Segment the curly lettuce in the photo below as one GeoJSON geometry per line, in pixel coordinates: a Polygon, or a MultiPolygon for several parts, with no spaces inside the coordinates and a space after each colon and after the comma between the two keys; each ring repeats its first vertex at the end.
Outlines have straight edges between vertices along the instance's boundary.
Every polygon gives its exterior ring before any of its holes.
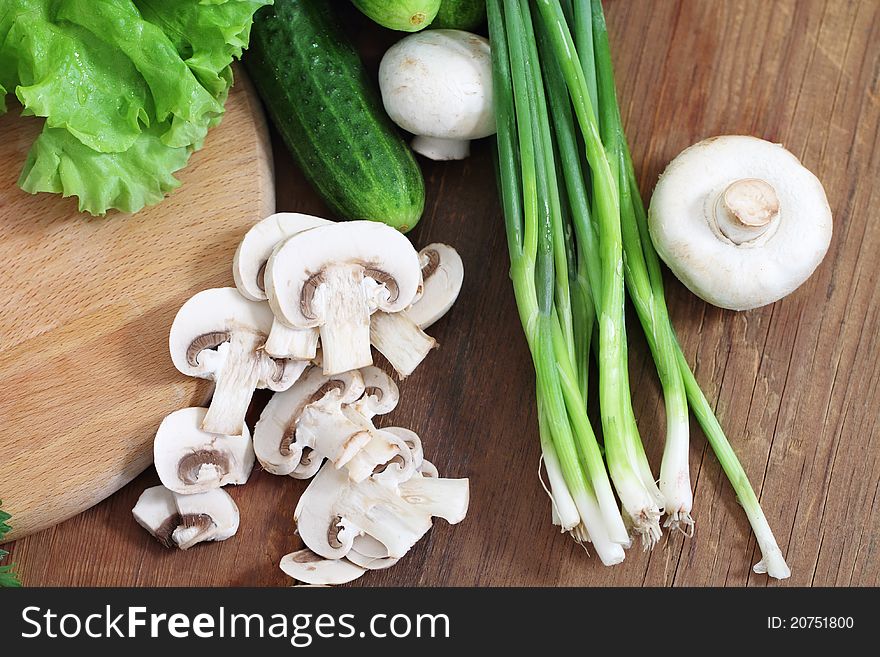
{"type": "Polygon", "coordinates": [[[131,213],[158,202],[180,184],[173,174],[185,166],[191,153],[200,148],[209,128],[219,123],[232,80],[231,63],[247,45],[253,14],[272,0],[6,0],[0,4],[0,114],[6,109],[4,95],[13,91],[22,106],[22,114],[46,118],[43,132],[33,145],[18,182],[29,193],[49,192],[78,197],[80,210],[100,216],[112,208],[131,213]]]}

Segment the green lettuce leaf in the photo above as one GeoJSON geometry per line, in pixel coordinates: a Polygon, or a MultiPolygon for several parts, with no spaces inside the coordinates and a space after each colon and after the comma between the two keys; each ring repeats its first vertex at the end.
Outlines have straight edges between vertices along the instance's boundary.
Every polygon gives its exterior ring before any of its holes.
{"type": "Polygon", "coordinates": [[[168,147],[161,138],[169,126],[157,125],[144,130],[126,151],[119,153],[102,153],[91,149],[66,130],[46,127],[32,147],[18,182],[23,190],[32,193],[45,192],[60,193],[64,196],[78,196],[78,209],[96,215],[104,214],[108,208],[134,213],[147,205],[156,204],[181,183],[171,174],[185,167],[190,154],[188,147],[168,147]]]}
{"type": "Polygon", "coordinates": [[[14,91],[24,108],[24,114],[46,117],[48,127],[66,129],[89,147],[102,152],[120,152],[130,147],[141,131],[141,122],[148,124],[148,90],[133,63],[119,54],[115,48],[99,40],[79,26],[55,22],[46,3],[31,11],[20,13],[10,29],[2,49],[16,56],[18,84],[14,91]]]}
{"type": "Polygon", "coordinates": [[[239,58],[248,43],[253,14],[261,7],[271,2],[266,0],[202,0],[198,2],[182,2],[178,0],[134,0],[144,18],[162,28],[203,86],[214,94],[219,94],[229,85],[222,75],[234,58],[239,58]]]}
{"type": "Polygon", "coordinates": [[[102,215],[112,208],[131,213],[159,201],[179,184],[172,174],[186,165],[189,155],[201,146],[209,128],[219,123],[232,78],[230,64],[246,46],[254,11],[272,0],[0,0],[0,113],[5,109],[3,95],[13,90],[23,106],[23,113],[46,117],[45,129],[32,147],[19,180],[20,187],[32,193],[50,192],[79,197],[80,210],[102,215]]]}

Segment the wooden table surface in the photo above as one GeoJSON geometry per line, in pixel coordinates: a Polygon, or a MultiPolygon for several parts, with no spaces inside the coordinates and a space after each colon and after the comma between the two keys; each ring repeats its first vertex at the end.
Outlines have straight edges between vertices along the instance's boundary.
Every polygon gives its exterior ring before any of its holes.
{"type": "MultiPolygon", "coordinates": [[[[670,310],[688,358],[749,474],[793,574],[785,585],[880,585],[880,388],[880,255],[880,2],[876,0],[606,0],[622,108],[644,195],[672,156],[696,140],[726,132],[752,134],[787,145],[824,183],[835,218],[834,237],[824,264],[802,288],[779,303],[743,314],[704,305],[670,275],[666,277],[670,310]]],[[[691,476],[695,491],[696,536],[670,535],[650,553],[630,549],[622,566],[606,568],[550,525],[550,504],[537,479],[539,454],[531,361],[519,326],[507,270],[508,260],[494,181],[491,142],[483,142],[463,163],[422,163],[429,192],[425,215],[411,237],[418,246],[438,239],[457,246],[466,264],[466,281],[458,304],[431,332],[442,345],[402,387],[401,405],[381,423],[411,427],[422,436],[426,454],[446,476],[471,477],[469,518],[454,528],[441,521],[394,569],[367,574],[356,585],[768,585],[767,577],[750,572],[759,554],[748,523],[699,428],[692,423],[691,476]]],[[[110,499],[64,524],[11,545],[25,585],[289,585],[277,566],[280,556],[299,547],[291,516],[304,483],[256,471],[247,486],[229,490],[243,511],[240,535],[224,543],[204,545],[185,553],[165,550],[134,523],[129,512],[141,490],[158,481],[152,468],[110,499]]],[[[647,452],[656,472],[662,451],[663,409],[654,366],[632,313],[630,363],[635,410],[647,452]]],[[[278,210],[325,211],[275,137],[278,210]]],[[[357,38],[371,67],[395,36],[353,18],[357,38]]]]}

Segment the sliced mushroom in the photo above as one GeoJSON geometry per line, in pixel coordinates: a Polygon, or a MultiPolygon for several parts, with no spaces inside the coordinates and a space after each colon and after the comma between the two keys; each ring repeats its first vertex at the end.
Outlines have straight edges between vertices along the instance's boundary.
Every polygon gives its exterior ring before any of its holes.
{"type": "MultiPolygon", "coordinates": [[[[274,249],[290,236],[331,222],[327,219],[299,213],[276,213],[257,223],[248,231],[236,251],[233,264],[233,272],[236,286],[241,294],[247,298],[256,301],[266,300],[265,283],[265,268],[274,249]]],[[[265,344],[266,352],[273,357],[306,360],[314,358],[318,340],[318,332],[314,329],[297,330],[286,326],[276,317],[265,344]]]]}
{"type": "Polygon", "coordinates": [[[411,477],[416,473],[417,467],[412,451],[403,439],[396,434],[385,430],[372,428],[371,439],[350,456],[345,463],[350,478],[354,481],[361,481],[369,477],[394,485],[411,477]]]}
{"type": "Polygon", "coordinates": [[[393,434],[403,441],[407,446],[411,452],[413,465],[416,470],[421,470],[424,459],[422,445],[420,438],[414,431],[405,428],[397,427],[385,427],[382,430],[393,434]]]}
{"type": "Polygon", "coordinates": [[[454,248],[442,243],[431,243],[419,252],[423,282],[423,295],[406,312],[411,320],[421,328],[426,329],[446,314],[457,299],[463,283],[464,271],[462,259],[454,248]]]}
{"type": "Polygon", "coordinates": [[[346,468],[349,477],[357,481],[367,478],[379,467],[389,464],[394,459],[396,463],[387,476],[402,476],[413,469],[411,452],[402,440],[392,434],[375,429],[371,421],[354,410],[343,405],[339,398],[329,395],[304,407],[296,431],[296,440],[298,444],[312,448],[313,454],[330,459],[336,468],[346,468]]]}
{"type": "Polygon", "coordinates": [[[396,313],[412,304],[418,292],[421,276],[418,255],[407,238],[387,225],[368,221],[353,221],[318,227],[290,237],[271,256],[266,269],[266,291],[273,311],[285,324],[298,329],[319,327],[325,374],[335,374],[372,364],[370,348],[370,315],[377,310],[396,313]]]}
{"type": "Polygon", "coordinates": [[[400,558],[431,528],[433,516],[441,517],[454,524],[463,520],[468,504],[468,480],[436,479],[424,478],[417,474],[408,481],[396,487],[387,485],[371,477],[359,482],[352,481],[344,471],[337,470],[328,463],[323,466],[300,498],[294,514],[301,538],[312,551],[328,559],[341,559],[351,550],[356,536],[367,534],[386,546],[390,558],[400,558]]]}
{"type": "Polygon", "coordinates": [[[133,510],[133,514],[138,523],[142,526],[164,546],[169,548],[176,547],[185,550],[200,542],[225,540],[235,534],[239,525],[239,511],[231,497],[220,488],[196,495],[178,495],[161,485],[144,490],[133,510]]]}
{"type": "MultiPolygon", "coordinates": [[[[317,459],[319,467],[322,457],[313,453],[313,447],[296,440],[297,429],[302,413],[307,406],[329,395],[342,404],[352,403],[364,393],[364,382],[358,370],[330,376],[324,375],[318,367],[311,367],[289,390],[274,395],[263,410],[254,432],[254,449],[258,460],[267,471],[279,475],[290,475],[305,459],[307,468],[317,459]]],[[[318,470],[315,466],[312,474],[318,470]]]]}
{"type": "Polygon", "coordinates": [[[365,534],[354,537],[352,544],[352,550],[368,558],[375,559],[388,558],[388,552],[386,546],[371,536],[365,534]]]}
{"type": "Polygon", "coordinates": [[[317,473],[324,461],[324,457],[317,453],[311,448],[307,446],[303,448],[299,463],[289,475],[296,479],[310,479],[317,473]]]}
{"type": "Polygon", "coordinates": [[[449,310],[457,298],[463,282],[463,262],[454,248],[441,243],[432,243],[419,252],[423,284],[422,294],[410,308],[400,313],[390,314],[377,311],[371,318],[371,339],[373,344],[388,360],[402,378],[411,374],[433,348],[437,346],[437,342],[422,330],[433,324],[449,310]]]}
{"type": "Polygon", "coordinates": [[[132,511],[135,520],[165,547],[170,548],[176,545],[172,537],[172,533],[180,523],[180,517],[175,502],[173,492],[161,485],[146,489],[141,495],[132,511]]]}
{"type": "Polygon", "coordinates": [[[359,370],[364,384],[363,395],[349,406],[368,419],[391,412],[396,407],[399,400],[399,389],[393,379],[381,369],[375,366],[369,366],[359,370]]]}
{"type": "Polygon", "coordinates": [[[267,388],[277,391],[288,389],[299,377],[308,363],[284,359],[273,359],[265,353],[263,347],[273,321],[272,313],[267,303],[250,301],[241,296],[235,288],[216,288],[200,292],[187,301],[177,314],[171,328],[169,343],[172,360],[179,371],[187,375],[214,380],[216,385],[210,408],[205,418],[203,427],[207,432],[228,435],[241,435],[244,431],[244,418],[255,388],[267,388]]]}
{"type": "Polygon", "coordinates": [[[244,484],[249,477],[254,463],[254,453],[247,427],[243,426],[243,435],[233,436],[208,433],[202,429],[207,409],[194,407],[181,409],[167,416],[160,425],[154,441],[154,454],[155,466],[163,485],[172,491],[182,494],[200,493],[229,484],[244,484]]]}
{"type": "Polygon", "coordinates": [[[308,549],[303,549],[296,552],[289,554],[282,558],[280,565],[281,570],[294,579],[298,581],[313,585],[334,585],[345,584],[358,578],[364,574],[367,570],[343,559],[331,560],[323,558],[308,549]]]}
{"type": "Polygon", "coordinates": [[[367,556],[360,553],[354,549],[351,549],[346,556],[346,560],[364,569],[371,570],[383,570],[398,564],[399,558],[384,557],[380,558],[367,556]]]}
{"type": "Polygon", "coordinates": [[[419,471],[423,477],[432,478],[439,478],[439,472],[434,464],[427,460],[423,459],[420,467],[419,471]]]}
{"type": "Polygon", "coordinates": [[[369,535],[361,535],[354,538],[352,545],[352,549],[347,553],[346,558],[353,563],[369,570],[378,570],[387,568],[396,564],[400,559],[388,557],[388,552],[386,546],[369,535]]]}
{"type": "Polygon", "coordinates": [[[238,508],[231,496],[223,489],[214,489],[200,494],[184,495],[175,494],[175,501],[180,519],[179,526],[172,532],[172,538],[181,550],[185,550],[201,542],[212,541],[223,541],[235,535],[238,529],[240,516],[238,508]]]}
{"type": "Polygon", "coordinates": [[[276,213],[265,218],[252,226],[244,236],[235,253],[233,263],[233,274],[236,287],[245,298],[255,301],[263,301],[267,299],[264,277],[266,265],[275,247],[288,238],[300,232],[331,223],[329,220],[310,215],[298,213],[276,213]]]}
{"type": "Polygon", "coordinates": [[[425,333],[408,315],[406,311],[395,313],[376,312],[370,319],[370,339],[372,344],[389,362],[401,378],[409,376],[426,357],[431,350],[437,346],[436,340],[425,333]]]}

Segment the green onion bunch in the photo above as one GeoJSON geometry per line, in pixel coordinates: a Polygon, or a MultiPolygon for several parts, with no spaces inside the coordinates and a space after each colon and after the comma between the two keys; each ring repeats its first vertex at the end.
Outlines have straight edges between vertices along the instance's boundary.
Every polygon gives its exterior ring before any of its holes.
{"type": "Polygon", "coordinates": [[[548,478],[553,521],[580,542],[589,541],[604,565],[621,563],[634,535],[647,550],[661,538],[660,518],[666,513],[665,527],[692,534],[688,404],[701,425],[748,515],[764,557],[754,570],[782,578],[790,574],[747,477],[685,360],[672,327],[665,301],[660,263],[648,233],[647,221],[620,115],[601,0],[489,0],[487,4],[493,63],[494,98],[497,124],[498,175],[516,302],[536,372],[536,392],[542,455],[548,478]],[[632,408],[624,308],[627,291],[636,310],[652,354],[663,391],[666,414],[666,438],[658,485],[647,459],[632,408]],[[587,410],[591,357],[598,365],[598,392],[603,443],[601,447],[587,410]]]}

